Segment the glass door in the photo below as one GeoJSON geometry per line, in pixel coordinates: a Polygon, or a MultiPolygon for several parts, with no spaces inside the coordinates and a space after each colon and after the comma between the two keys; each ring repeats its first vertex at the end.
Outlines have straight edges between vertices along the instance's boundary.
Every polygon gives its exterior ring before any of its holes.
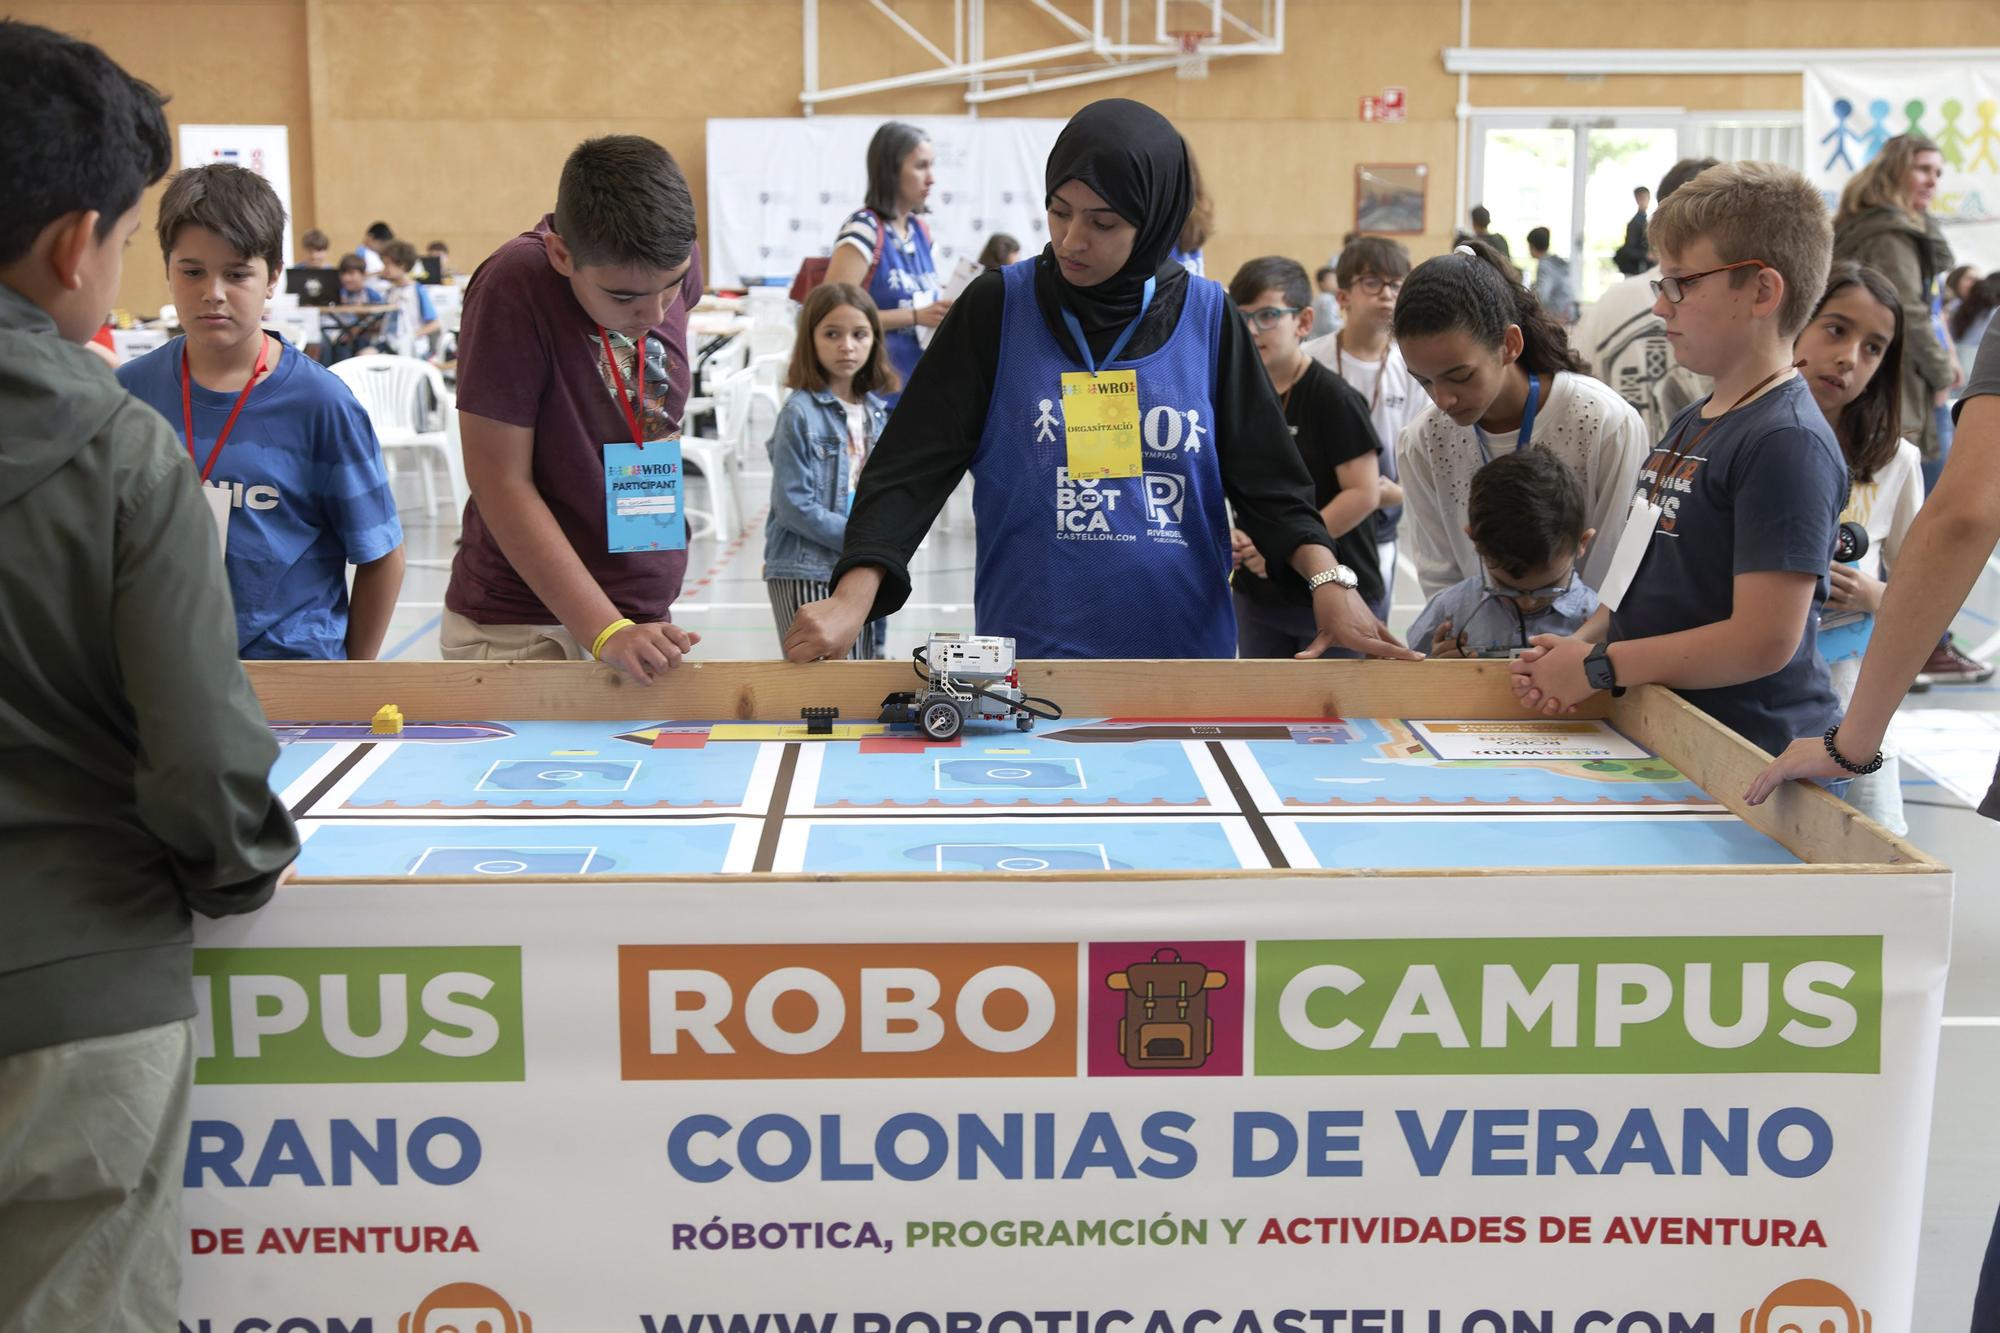
{"type": "MultiPolygon", "coordinates": [[[[1484,188],[1474,187],[1472,204],[1483,204],[1492,216],[1492,230],[1507,241],[1512,260],[1527,276],[1533,276],[1525,238],[1532,228],[1546,226],[1555,238],[1571,236],[1574,205],[1575,134],[1567,127],[1521,125],[1494,127],[1485,137],[1478,156],[1484,171],[1484,188]]],[[[1460,219],[1458,227],[1471,232],[1470,219],[1460,219]]]]}
{"type": "Polygon", "coordinates": [[[1582,260],[1572,263],[1579,301],[1589,302],[1626,276],[1617,269],[1612,256],[1624,243],[1627,225],[1637,212],[1633,189],[1642,185],[1651,192],[1679,157],[1678,130],[1670,127],[1617,125],[1610,127],[1590,126],[1579,131],[1584,147],[1580,185],[1584,206],[1576,253],[1582,260]]]}
{"type": "MultiPolygon", "coordinates": [[[[1513,262],[1532,283],[1535,265],[1527,250],[1526,235],[1533,228],[1546,227],[1551,235],[1550,252],[1569,261],[1578,300],[1588,303],[1622,277],[1612,260],[1636,207],[1631,190],[1641,184],[1651,190],[1679,156],[1679,115],[1669,112],[1656,115],[1625,113],[1498,113],[1479,116],[1473,120],[1469,186],[1471,203],[1484,205],[1492,215],[1492,228],[1508,240],[1513,262]]],[[[1469,220],[1460,220],[1459,226],[1470,231],[1469,220]]]]}

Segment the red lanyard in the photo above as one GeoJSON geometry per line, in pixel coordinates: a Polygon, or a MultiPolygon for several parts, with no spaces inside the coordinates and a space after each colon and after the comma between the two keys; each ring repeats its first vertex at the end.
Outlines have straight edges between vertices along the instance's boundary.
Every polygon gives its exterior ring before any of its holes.
{"type": "MultiPolygon", "coordinates": [[[[269,345],[260,330],[258,356],[252,375],[243,387],[216,440],[205,464],[200,471],[200,481],[206,483],[251,392],[265,370],[265,355],[269,345]]],[[[184,437],[192,462],[195,457],[191,383],[186,345],[184,340],[181,367],[181,390],[184,425],[184,437]]]]}
{"type": "Polygon", "coordinates": [[[639,419],[644,410],[644,396],[645,356],[643,339],[635,343],[635,381],[631,402],[627,402],[625,381],[620,370],[617,358],[609,342],[608,332],[600,325],[600,336],[616,389],[615,395],[621,412],[626,416],[632,432],[632,442],[642,450],[645,442],[639,419]]]}

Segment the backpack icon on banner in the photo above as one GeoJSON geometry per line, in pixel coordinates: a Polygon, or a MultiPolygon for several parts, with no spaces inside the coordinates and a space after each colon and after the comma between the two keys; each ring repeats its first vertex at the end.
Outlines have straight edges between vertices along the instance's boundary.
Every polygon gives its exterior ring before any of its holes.
{"type": "Polygon", "coordinates": [[[1150,961],[1132,964],[1106,978],[1108,988],[1126,992],[1125,1011],[1118,1028],[1118,1051],[1132,1069],[1199,1068],[1213,1050],[1213,1025],[1208,1013],[1208,992],[1228,985],[1228,976],[1201,963],[1184,961],[1176,948],[1156,949],[1150,961]]]}

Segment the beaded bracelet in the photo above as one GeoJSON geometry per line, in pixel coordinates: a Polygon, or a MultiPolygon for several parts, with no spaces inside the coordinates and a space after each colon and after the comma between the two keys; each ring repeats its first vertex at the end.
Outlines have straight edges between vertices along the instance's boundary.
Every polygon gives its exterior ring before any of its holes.
{"type": "Polygon", "coordinates": [[[1827,729],[1823,736],[1823,740],[1827,753],[1838,766],[1850,774],[1861,776],[1873,774],[1882,768],[1884,761],[1884,755],[1879,749],[1869,763],[1857,765],[1848,760],[1838,749],[1836,741],[1839,726],[1835,724],[1827,729]]]}

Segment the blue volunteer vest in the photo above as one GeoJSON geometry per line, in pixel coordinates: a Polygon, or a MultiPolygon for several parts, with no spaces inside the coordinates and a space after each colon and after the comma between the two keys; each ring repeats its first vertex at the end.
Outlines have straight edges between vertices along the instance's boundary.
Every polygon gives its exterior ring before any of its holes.
{"type": "MultiPolygon", "coordinates": [[[[939,293],[940,287],[929,240],[923,227],[914,215],[905,218],[911,246],[907,253],[887,222],[877,218],[882,236],[867,292],[880,310],[908,308],[913,294],[921,292],[939,293]]],[[[913,327],[884,330],[884,348],[902,383],[906,386],[923,350],[913,327]]],[[[900,393],[884,396],[891,408],[900,397],[900,393]]]]}
{"type": "Polygon", "coordinates": [[[1226,584],[1231,570],[1227,511],[1215,448],[1215,336],[1225,299],[1219,284],[1190,276],[1178,323],[1165,345],[1150,355],[1099,367],[1137,371],[1143,443],[1143,477],[1073,483],[1066,474],[1060,376],[1083,369],[1073,350],[1058,345],[1035,301],[1031,258],[1005,268],[1003,326],[997,379],[972,469],[977,537],[975,597],[978,633],[1014,637],[1019,656],[1033,658],[1230,658],[1236,651],[1235,619],[1226,584]]]}

